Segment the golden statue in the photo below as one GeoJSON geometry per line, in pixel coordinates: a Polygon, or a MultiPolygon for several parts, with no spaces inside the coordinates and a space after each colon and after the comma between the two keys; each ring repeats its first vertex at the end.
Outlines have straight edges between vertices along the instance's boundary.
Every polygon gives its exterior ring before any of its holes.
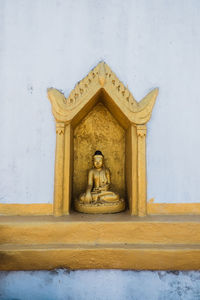
{"type": "Polygon", "coordinates": [[[93,157],[93,169],[89,170],[88,177],[88,185],[85,193],[81,194],[77,200],[76,198],[75,205],[75,209],[80,212],[91,213],[110,213],[119,212],[125,209],[125,203],[124,199],[120,199],[119,194],[114,192],[110,190],[111,180],[110,173],[109,169],[105,168],[104,163],[104,157],[101,151],[97,150],[93,157]]]}

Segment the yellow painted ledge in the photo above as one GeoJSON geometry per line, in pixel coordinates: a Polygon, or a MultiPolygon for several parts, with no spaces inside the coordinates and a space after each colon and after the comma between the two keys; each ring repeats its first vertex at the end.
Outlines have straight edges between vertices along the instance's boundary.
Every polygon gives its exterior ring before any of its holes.
{"type": "Polygon", "coordinates": [[[53,213],[53,205],[51,204],[42,203],[40,204],[0,204],[0,215],[18,215],[23,216],[28,215],[26,216],[37,215],[52,215],[53,213]]]}
{"type": "Polygon", "coordinates": [[[32,270],[60,268],[62,267],[72,269],[105,269],[170,270],[196,270],[200,269],[200,216],[148,216],[143,218],[131,216],[127,211],[123,213],[108,215],[90,215],[75,213],[65,216],[56,218],[52,216],[0,216],[0,270],[32,270]]]}
{"type": "Polygon", "coordinates": [[[200,270],[200,247],[195,245],[189,247],[186,245],[178,246],[163,246],[159,245],[155,246],[147,245],[140,246],[130,245],[101,245],[95,246],[75,245],[65,245],[33,246],[29,247],[22,245],[12,247],[6,247],[0,250],[0,270],[50,270],[56,268],[65,268],[73,270],[78,269],[99,269],[150,270],[200,270]]]}
{"type": "Polygon", "coordinates": [[[56,218],[53,215],[53,204],[0,204],[0,270],[33,270],[58,268],[62,267],[72,269],[111,269],[164,270],[200,270],[200,203],[170,204],[153,203],[153,201],[148,201],[147,206],[149,216],[145,217],[130,216],[129,211],[110,215],[90,215],[72,212],[70,215],[56,218]]]}
{"type": "MultiPolygon", "coordinates": [[[[148,215],[200,215],[200,203],[154,203],[152,198],[147,204],[147,211],[148,215]]],[[[40,204],[0,204],[0,215],[18,215],[23,216],[52,215],[53,213],[53,204],[48,204],[42,203],[40,204]]]]}
{"type": "Polygon", "coordinates": [[[190,214],[200,215],[200,203],[153,203],[153,200],[150,200],[147,204],[147,211],[149,215],[192,215],[190,214]]]}

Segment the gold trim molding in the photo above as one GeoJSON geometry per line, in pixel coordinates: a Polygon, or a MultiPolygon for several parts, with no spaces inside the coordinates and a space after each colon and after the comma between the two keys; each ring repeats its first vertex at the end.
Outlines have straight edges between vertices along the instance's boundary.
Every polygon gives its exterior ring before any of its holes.
{"type": "Polygon", "coordinates": [[[105,105],[126,131],[126,179],[126,188],[128,197],[129,210],[131,215],[146,216],[147,210],[146,187],[147,189],[146,176],[146,124],[149,120],[158,94],[158,88],[154,89],[139,102],[137,102],[130,92],[117,77],[105,62],[100,62],[89,74],[76,85],[74,89],[67,98],[59,90],[52,88],[48,88],[48,97],[52,105],[52,110],[56,123],[56,148],[55,169],[54,192],[54,216],[68,215],[70,213],[71,201],[73,157],[73,131],[75,127],[100,100],[105,105]]]}
{"type": "Polygon", "coordinates": [[[147,211],[149,215],[200,215],[200,203],[153,203],[153,201],[151,199],[147,204],[147,211]]]}
{"type": "Polygon", "coordinates": [[[24,216],[51,215],[53,214],[53,205],[51,204],[46,203],[36,204],[4,204],[0,203],[0,215],[7,215],[24,216]]]}
{"type": "MultiPolygon", "coordinates": [[[[200,203],[154,203],[150,200],[147,204],[147,214],[150,215],[200,215],[200,203]]],[[[5,216],[26,216],[49,215],[53,215],[53,204],[45,204],[47,203],[39,204],[2,204],[1,202],[0,207],[0,215],[5,216]]]]}

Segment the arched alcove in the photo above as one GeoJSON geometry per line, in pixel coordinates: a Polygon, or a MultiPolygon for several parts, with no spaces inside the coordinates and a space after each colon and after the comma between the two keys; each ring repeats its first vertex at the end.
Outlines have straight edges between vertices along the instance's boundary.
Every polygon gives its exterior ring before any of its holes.
{"type": "Polygon", "coordinates": [[[52,109],[56,122],[56,132],[57,136],[56,143],[55,175],[54,192],[54,215],[59,216],[65,214],[69,214],[73,201],[84,188],[87,176],[87,169],[91,167],[91,158],[94,151],[98,149],[104,152],[108,164],[107,167],[111,169],[111,173],[114,175],[112,180],[115,190],[120,192],[121,195],[126,197],[129,209],[131,215],[138,215],[142,216],[146,215],[146,124],[150,118],[153,107],[157,96],[158,90],[156,89],[152,91],[143,99],[138,103],[127,88],[122,84],[116,76],[104,62],[101,62],[82,80],[78,83],[67,99],[62,93],[55,89],[48,89],[48,95],[52,105],[52,109]],[[117,145],[121,150],[116,150],[117,145]]]}
{"type": "Polygon", "coordinates": [[[112,115],[102,102],[98,102],[92,109],[81,121],[75,128],[73,137],[74,143],[73,175],[72,180],[73,191],[72,196],[73,199],[77,198],[80,194],[85,191],[87,184],[87,171],[92,168],[92,156],[97,149],[100,149],[104,155],[104,160],[106,167],[109,167],[111,173],[112,185],[113,190],[119,193],[121,197],[125,198],[126,187],[125,186],[125,130],[112,115]]]}

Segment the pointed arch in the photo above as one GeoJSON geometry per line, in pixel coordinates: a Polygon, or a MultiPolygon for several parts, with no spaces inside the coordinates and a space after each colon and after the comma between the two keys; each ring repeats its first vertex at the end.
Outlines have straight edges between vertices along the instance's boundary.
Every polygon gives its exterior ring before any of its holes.
{"type": "Polygon", "coordinates": [[[67,98],[59,90],[52,88],[48,88],[48,97],[52,106],[52,110],[56,123],[57,143],[56,150],[55,173],[54,202],[54,215],[58,216],[64,214],[69,214],[70,210],[72,177],[73,145],[73,129],[96,104],[99,100],[105,105],[123,127],[126,131],[126,176],[127,196],[129,205],[130,213],[136,215],[146,215],[146,148],[145,144],[146,136],[146,124],[149,120],[158,94],[158,88],[154,89],[139,102],[137,102],[131,93],[117,77],[105,62],[100,62],[95,68],[91,70],[87,76],[78,82],[67,98]]]}

